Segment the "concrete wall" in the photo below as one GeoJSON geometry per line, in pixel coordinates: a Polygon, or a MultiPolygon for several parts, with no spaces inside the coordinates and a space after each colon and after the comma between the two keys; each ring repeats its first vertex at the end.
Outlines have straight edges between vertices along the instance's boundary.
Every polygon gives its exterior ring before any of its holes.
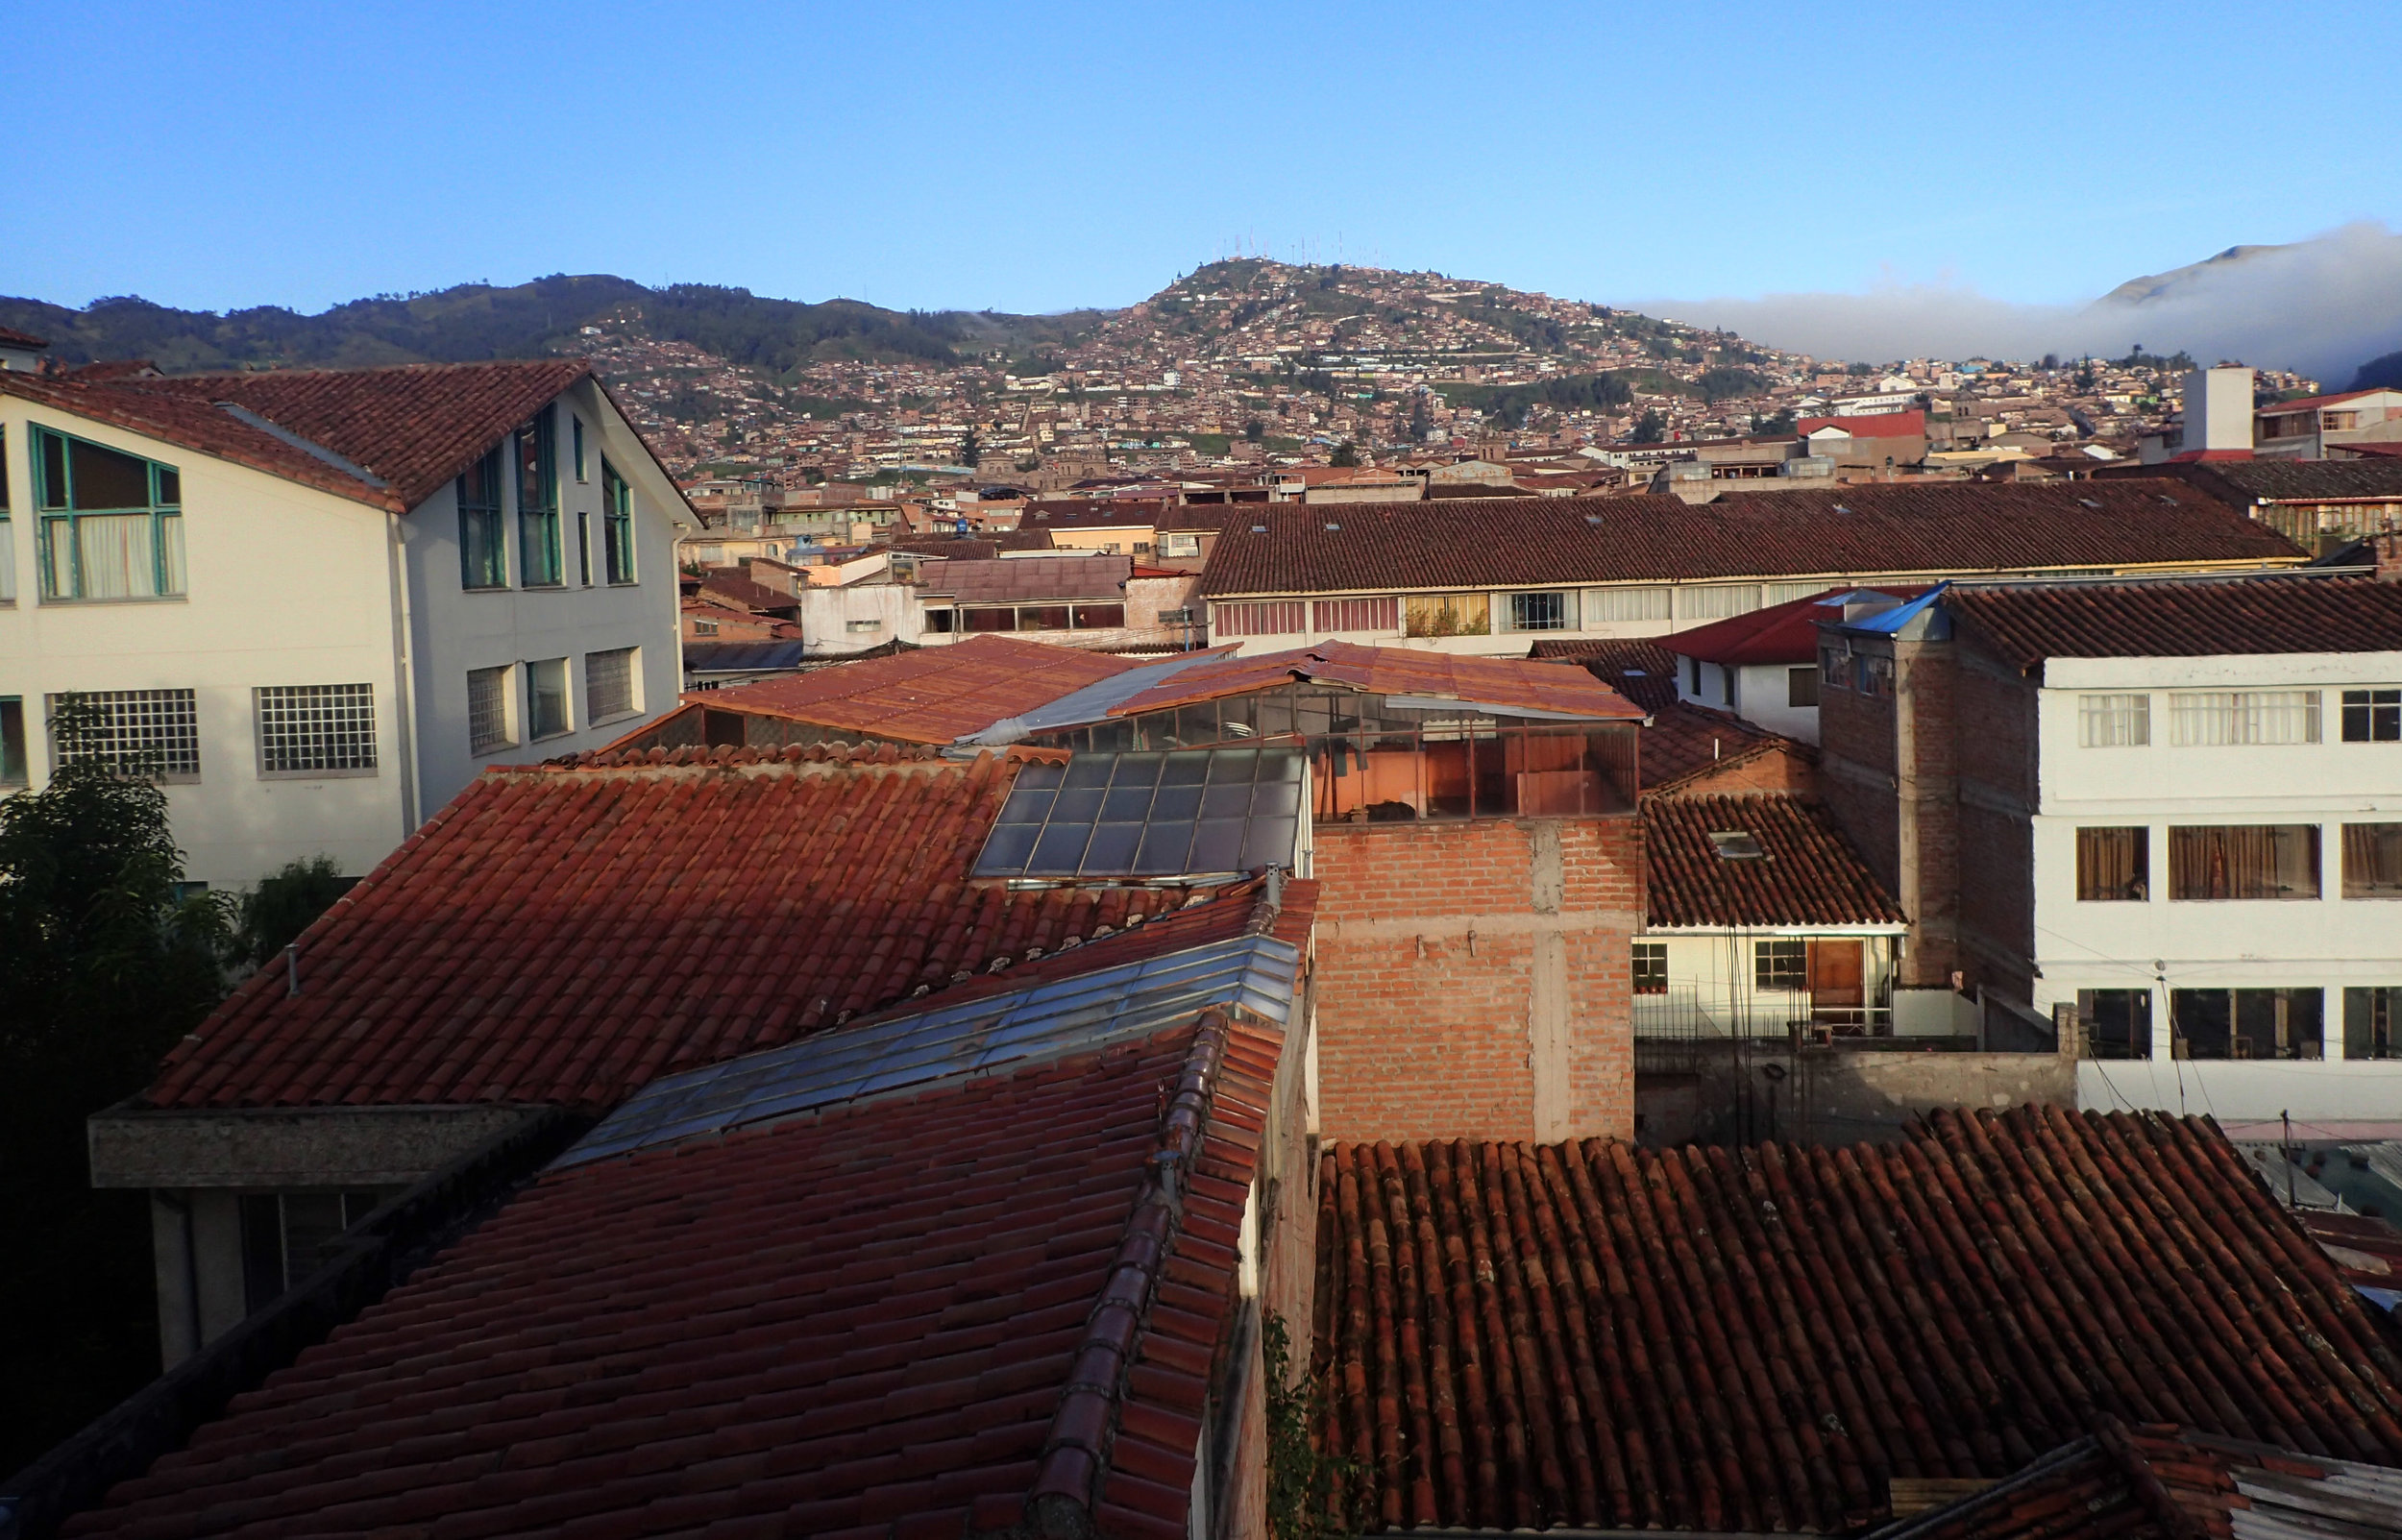
{"type": "Polygon", "coordinates": [[[1452,1137],[1531,1139],[1632,1135],[1630,940],[1640,921],[1642,837],[1638,819],[1622,819],[1316,826],[1320,1119],[1326,1137],[1348,1140],[1452,1137]]]}

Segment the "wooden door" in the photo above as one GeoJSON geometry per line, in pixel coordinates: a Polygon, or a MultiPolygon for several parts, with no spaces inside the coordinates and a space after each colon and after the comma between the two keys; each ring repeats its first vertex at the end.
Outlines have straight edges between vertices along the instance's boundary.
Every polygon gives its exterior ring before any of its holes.
{"type": "Polygon", "coordinates": [[[1848,1024],[1865,1024],[1864,942],[1857,939],[1827,939],[1809,941],[1807,966],[1814,1019],[1848,1024]]]}

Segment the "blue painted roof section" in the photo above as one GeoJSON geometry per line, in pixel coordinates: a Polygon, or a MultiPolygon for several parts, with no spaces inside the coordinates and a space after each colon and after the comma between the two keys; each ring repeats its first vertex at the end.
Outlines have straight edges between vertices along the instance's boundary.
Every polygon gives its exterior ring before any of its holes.
{"type": "Polygon", "coordinates": [[[1896,607],[1846,623],[1845,628],[1855,631],[1891,634],[1899,631],[1914,618],[1929,609],[1951,585],[1945,581],[1928,590],[1925,594],[1896,607]]]}
{"type": "Polygon", "coordinates": [[[1235,1008],[1281,1023],[1289,1019],[1300,952],[1292,943],[1266,937],[1242,937],[872,1023],[846,1027],[653,1082],[629,1099],[551,1163],[554,1169],[812,1112],[854,1099],[965,1076],[985,1074],[1159,1031],[1212,1007],[1235,1008]]]}
{"type": "Polygon", "coordinates": [[[1006,718],[957,741],[970,745],[999,746],[1019,742],[1036,733],[1088,724],[1107,719],[1110,708],[1199,663],[1222,661],[1227,654],[1223,648],[1184,653],[1160,663],[1139,667],[1079,689],[1019,716],[1006,718]]]}

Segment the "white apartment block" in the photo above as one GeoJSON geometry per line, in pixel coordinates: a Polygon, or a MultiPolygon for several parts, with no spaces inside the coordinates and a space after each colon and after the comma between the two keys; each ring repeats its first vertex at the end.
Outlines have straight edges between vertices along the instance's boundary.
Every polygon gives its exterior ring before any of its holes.
{"type": "Polygon", "coordinates": [[[81,381],[11,372],[0,387],[0,791],[43,787],[63,753],[91,754],[162,781],[191,880],[241,888],[293,860],[327,854],[349,875],[364,874],[490,764],[526,762],[600,746],[675,700],[680,678],[674,540],[695,521],[675,487],[583,361],[555,361],[81,381]],[[74,694],[97,709],[98,731],[62,744],[50,728],[57,703],[74,694]]]}

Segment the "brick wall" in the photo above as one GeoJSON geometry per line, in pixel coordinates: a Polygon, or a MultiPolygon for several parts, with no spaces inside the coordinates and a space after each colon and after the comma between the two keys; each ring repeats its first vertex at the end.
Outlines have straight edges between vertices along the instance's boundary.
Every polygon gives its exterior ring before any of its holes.
{"type": "Polygon", "coordinates": [[[1898,892],[1914,926],[1897,974],[1902,988],[1941,988],[1961,966],[1958,942],[1959,881],[1959,804],[1956,768],[1959,748],[1981,752],[1974,744],[1960,746],[1956,666],[1950,643],[1895,641],[1896,687],[1899,813],[1902,820],[1902,862],[1915,868],[1898,892]]]}
{"type": "Polygon", "coordinates": [[[1681,779],[1659,794],[1672,798],[1784,794],[1814,795],[1818,790],[1817,765],[1798,747],[1775,744],[1760,751],[1713,766],[1681,779]]]}
{"type": "Polygon", "coordinates": [[[1318,826],[1315,838],[1320,1127],[1330,1140],[1632,1137],[1630,945],[1640,913],[1643,862],[1639,820],[1619,819],[1318,826]]]}
{"type": "Polygon", "coordinates": [[[1971,644],[1955,643],[1959,782],[1958,920],[1961,943],[1959,966],[1970,985],[1991,985],[2022,1003],[2032,999],[2034,943],[2032,815],[2038,801],[2037,689],[2016,672],[1982,656],[1971,644]]]}

